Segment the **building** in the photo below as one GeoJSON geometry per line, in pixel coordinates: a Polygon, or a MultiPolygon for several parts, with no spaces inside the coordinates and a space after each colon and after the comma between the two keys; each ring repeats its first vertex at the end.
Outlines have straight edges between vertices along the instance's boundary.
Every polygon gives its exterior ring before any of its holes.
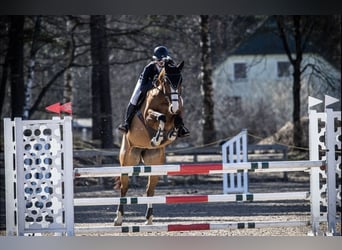
{"type": "MultiPolygon", "coordinates": [[[[263,129],[266,134],[280,128],[285,123],[292,120],[293,103],[292,92],[292,67],[286,54],[280,37],[276,34],[277,28],[274,20],[268,19],[261,27],[230,54],[223,63],[214,69],[212,76],[215,105],[215,122],[219,134],[225,135],[237,132],[243,127],[257,131],[263,129]]],[[[321,99],[326,93],[341,100],[341,72],[332,65],[324,58],[316,53],[315,46],[308,46],[303,55],[302,67],[304,71],[302,75],[301,104],[302,116],[307,116],[307,100],[308,94],[321,99]],[[315,66],[315,70],[307,65],[315,66]]],[[[290,50],[294,51],[294,42],[293,39],[290,43],[290,50]]]]}

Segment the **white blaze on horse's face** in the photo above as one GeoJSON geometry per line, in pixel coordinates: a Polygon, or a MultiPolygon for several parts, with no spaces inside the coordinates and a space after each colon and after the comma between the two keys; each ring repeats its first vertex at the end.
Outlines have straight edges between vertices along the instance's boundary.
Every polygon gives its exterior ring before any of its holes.
{"type": "Polygon", "coordinates": [[[167,98],[169,102],[169,111],[171,114],[175,114],[179,113],[182,107],[181,88],[182,77],[180,73],[184,65],[184,62],[182,62],[176,66],[170,66],[169,64],[165,64],[165,72],[166,72],[164,81],[168,83],[170,96],[168,97],[167,98]]]}
{"type": "Polygon", "coordinates": [[[180,107],[179,102],[179,95],[177,87],[176,89],[175,89],[170,86],[171,92],[170,96],[171,100],[171,103],[169,107],[169,112],[172,114],[176,114],[179,110],[180,107]]]}

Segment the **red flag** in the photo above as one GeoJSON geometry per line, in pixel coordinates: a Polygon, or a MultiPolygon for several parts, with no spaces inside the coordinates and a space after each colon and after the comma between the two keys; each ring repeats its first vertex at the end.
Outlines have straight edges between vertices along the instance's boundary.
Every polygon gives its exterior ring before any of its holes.
{"type": "Polygon", "coordinates": [[[46,110],[52,112],[60,114],[61,108],[59,101],[58,103],[53,104],[45,108],[46,110]]]}
{"type": "Polygon", "coordinates": [[[72,102],[70,102],[63,104],[60,108],[60,110],[67,113],[72,114],[72,102]]]}

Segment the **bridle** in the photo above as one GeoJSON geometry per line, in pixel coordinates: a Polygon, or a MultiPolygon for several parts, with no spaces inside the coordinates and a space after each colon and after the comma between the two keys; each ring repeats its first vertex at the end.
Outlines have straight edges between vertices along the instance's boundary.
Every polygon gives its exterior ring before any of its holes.
{"type": "Polygon", "coordinates": [[[168,73],[164,72],[164,74],[161,78],[160,80],[162,80],[164,84],[163,85],[161,90],[165,97],[169,105],[169,109],[170,113],[174,114],[178,112],[179,108],[179,101],[182,101],[181,96],[180,86],[182,82],[182,77],[181,73],[168,73]],[[167,93],[165,85],[168,84],[170,88],[171,92],[167,93]]]}
{"type": "Polygon", "coordinates": [[[169,83],[172,87],[173,89],[177,89],[178,87],[178,85],[180,85],[182,81],[182,77],[181,73],[165,73],[164,76],[164,81],[169,83]],[[171,81],[172,78],[179,78],[177,79],[172,79],[175,81],[171,81]]]}

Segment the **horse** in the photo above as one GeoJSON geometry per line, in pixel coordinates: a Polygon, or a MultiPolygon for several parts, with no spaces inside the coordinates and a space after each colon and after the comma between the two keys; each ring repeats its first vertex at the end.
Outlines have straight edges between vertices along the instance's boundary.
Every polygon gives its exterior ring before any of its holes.
{"type": "MultiPolygon", "coordinates": [[[[120,149],[119,158],[121,166],[134,166],[142,163],[145,165],[161,165],[165,163],[165,147],[177,139],[178,130],[181,125],[179,120],[183,109],[183,100],[181,96],[182,80],[181,72],[185,62],[183,61],[177,65],[166,61],[164,68],[160,72],[156,80],[152,89],[147,92],[146,96],[132,120],[129,131],[123,135],[120,149]]],[[[128,190],[129,178],[127,175],[121,175],[117,180],[117,186],[120,186],[120,193],[121,197],[125,197],[128,190]]],[[[154,196],[155,189],[160,176],[148,176],[148,182],[146,188],[146,196],[154,196]]],[[[115,226],[122,226],[124,211],[124,207],[121,203],[117,208],[116,215],[114,222],[115,226]]],[[[145,225],[151,225],[153,218],[153,211],[152,204],[147,204],[145,225]]]]}

